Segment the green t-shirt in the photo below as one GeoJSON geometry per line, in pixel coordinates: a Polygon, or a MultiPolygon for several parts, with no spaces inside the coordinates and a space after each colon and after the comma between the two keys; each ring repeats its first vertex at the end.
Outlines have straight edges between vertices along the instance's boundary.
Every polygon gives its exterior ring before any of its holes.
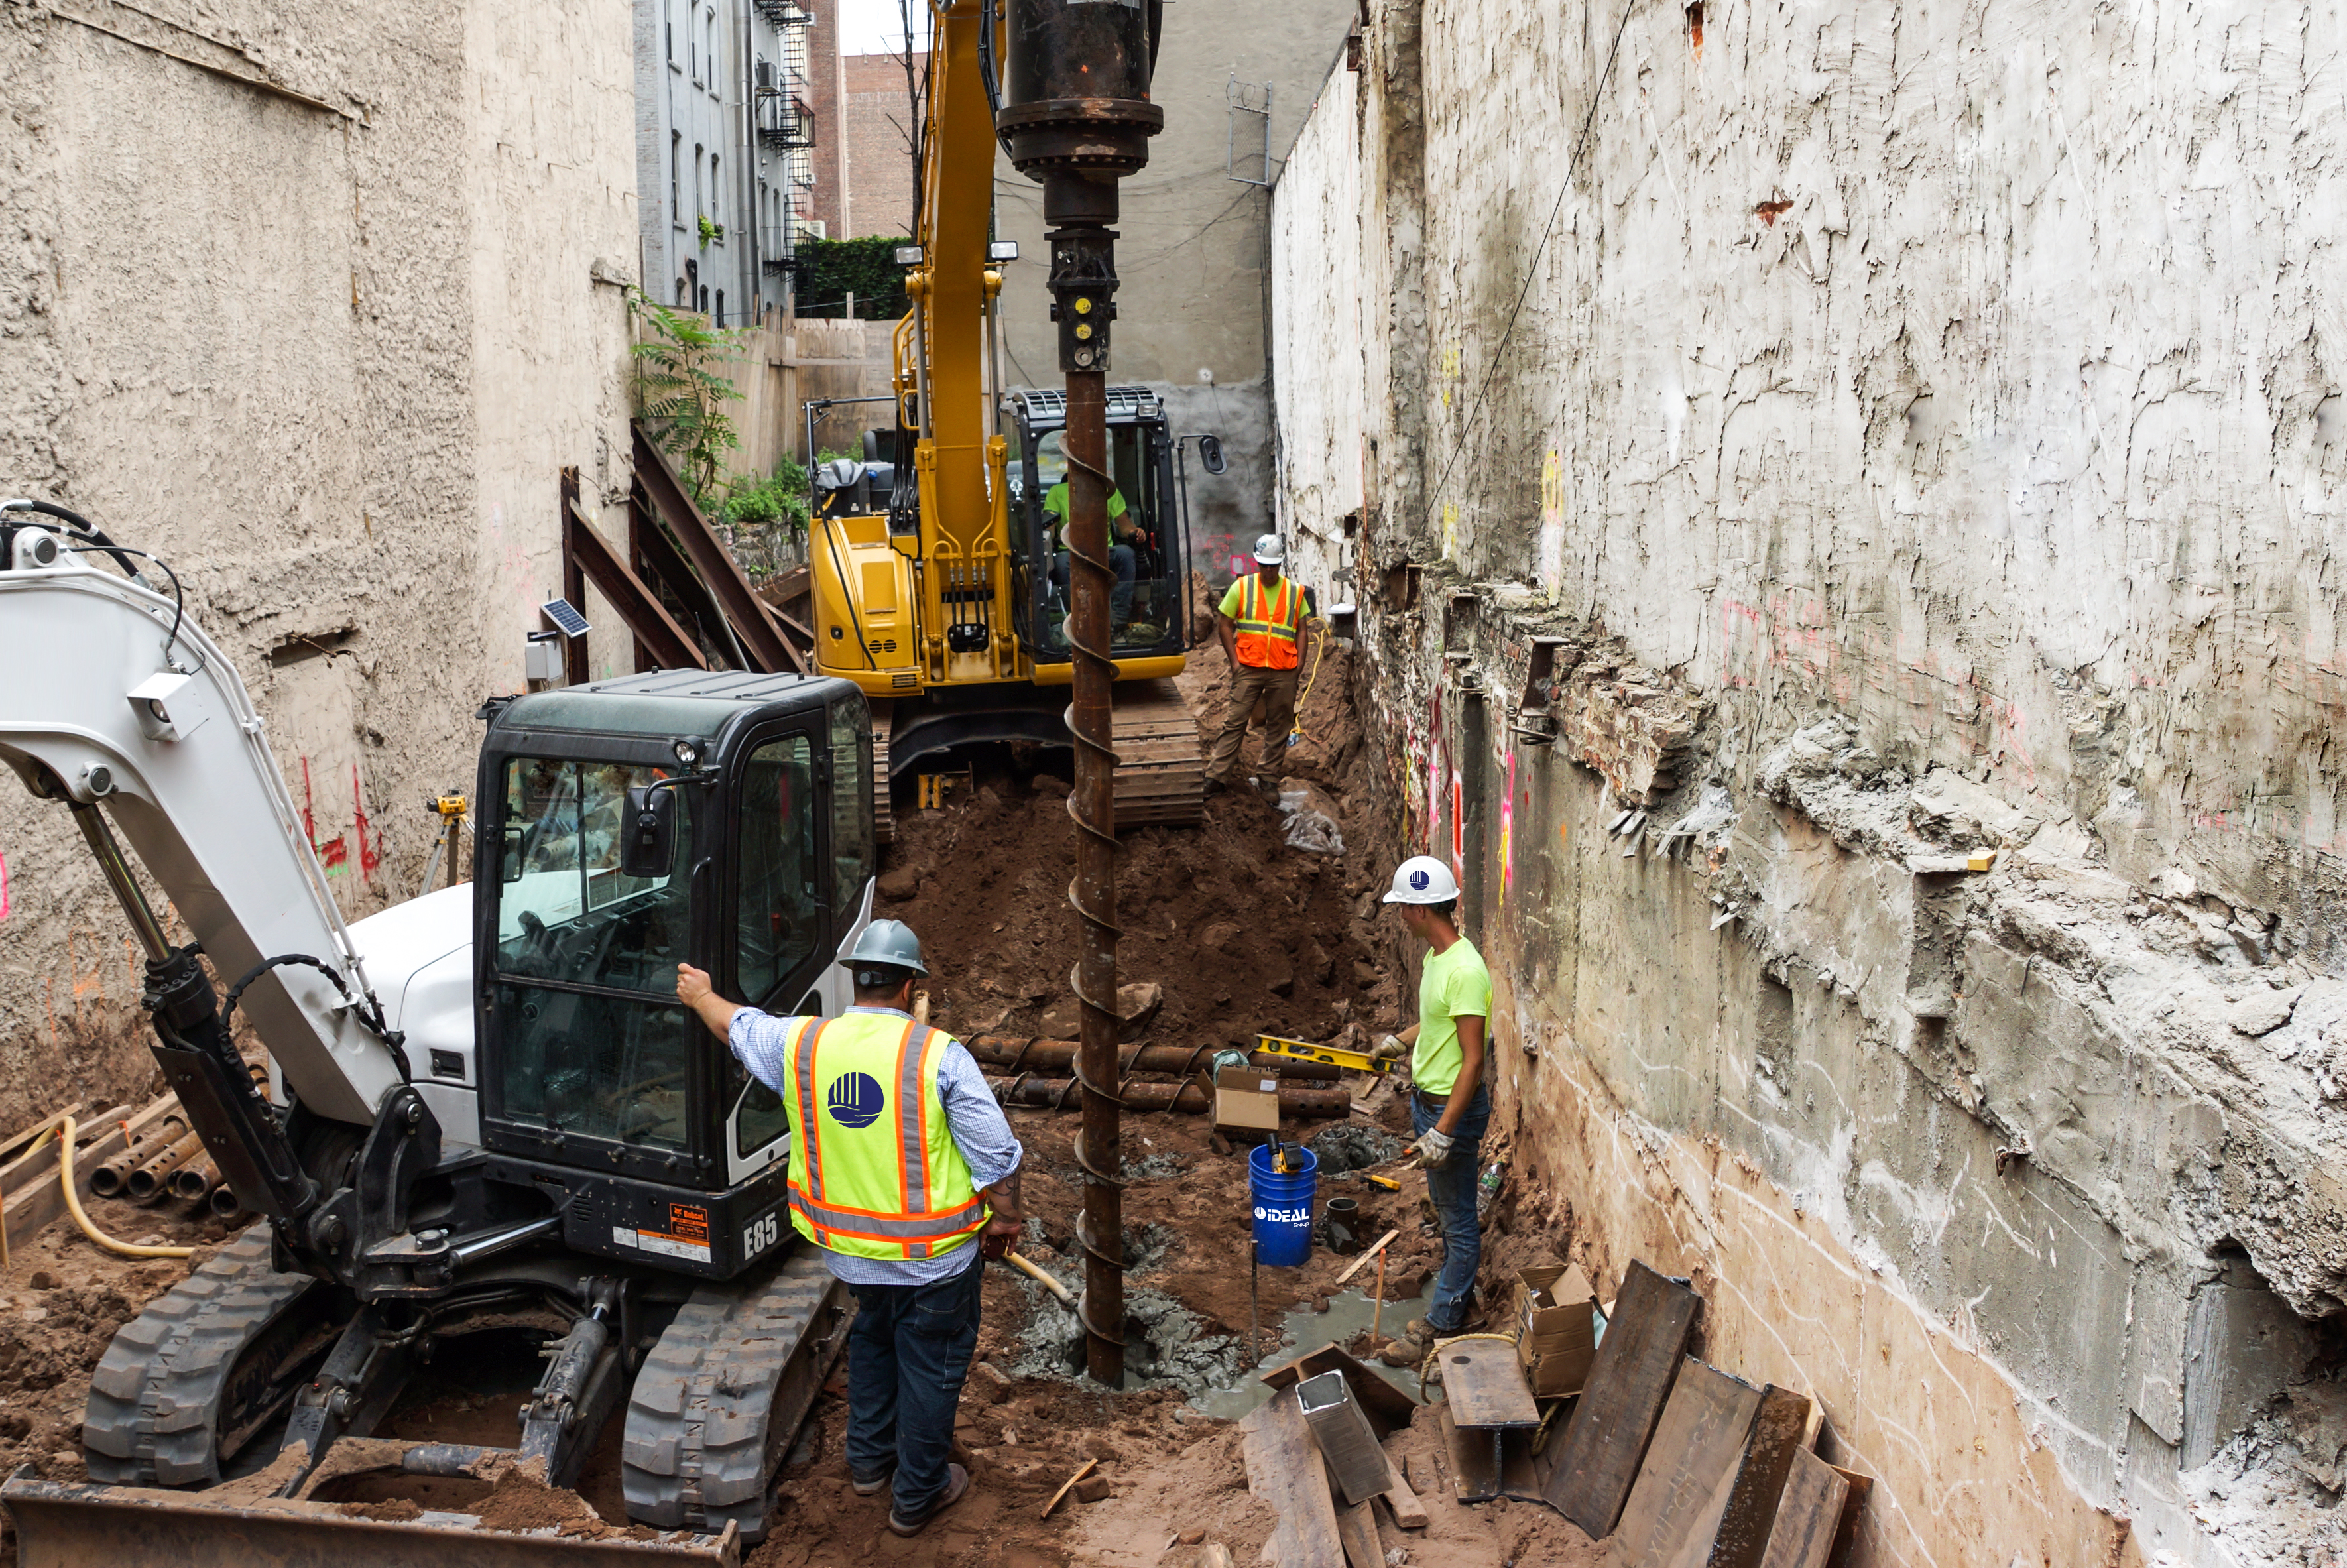
{"type": "Polygon", "coordinates": [[[1430,1096],[1448,1096],[1456,1085],[1464,1061],[1456,1020],[1460,1017],[1480,1017],[1486,1020],[1484,1042],[1488,1058],[1491,984],[1487,966],[1473,944],[1462,937],[1441,954],[1430,953],[1423,966],[1419,995],[1419,1036],[1413,1051],[1411,1071],[1414,1086],[1430,1096]]]}
{"type": "MultiPolygon", "coordinates": [[[[1066,526],[1071,504],[1069,483],[1064,478],[1047,491],[1041,506],[1056,548],[1058,537],[1066,526]]],[[[1114,525],[1129,514],[1128,504],[1118,488],[1111,487],[1106,507],[1107,515],[1112,524],[1112,536],[1120,532],[1114,525]]]]}

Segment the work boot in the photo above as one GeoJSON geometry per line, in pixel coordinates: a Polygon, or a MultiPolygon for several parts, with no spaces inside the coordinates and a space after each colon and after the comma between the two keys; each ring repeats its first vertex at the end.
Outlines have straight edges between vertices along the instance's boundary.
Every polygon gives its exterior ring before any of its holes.
{"type": "Polygon", "coordinates": [[[969,1473],[961,1464],[948,1464],[948,1482],[945,1489],[917,1519],[908,1520],[902,1517],[893,1507],[887,1520],[887,1525],[891,1532],[900,1536],[910,1537],[917,1534],[940,1512],[962,1500],[969,1491],[970,1481],[969,1473]]]}
{"type": "Polygon", "coordinates": [[[852,1470],[850,1475],[852,1491],[859,1497],[867,1497],[875,1495],[891,1486],[896,1468],[892,1465],[868,1479],[857,1477],[852,1470]]]}
{"type": "Polygon", "coordinates": [[[1437,1335],[1423,1317],[1410,1319],[1401,1336],[1388,1344],[1378,1352],[1379,1359],[1387,1366],[1413,1368],[1421,1365],[1437,1335]]]}
{"type": "Polygon", "coordinates": [[[1226,792],[1228,785],[1226,782],[1219,779],[1210,778],[1204,781],[1202,793],[1203,796],[1208,798],[1226,792]]]}

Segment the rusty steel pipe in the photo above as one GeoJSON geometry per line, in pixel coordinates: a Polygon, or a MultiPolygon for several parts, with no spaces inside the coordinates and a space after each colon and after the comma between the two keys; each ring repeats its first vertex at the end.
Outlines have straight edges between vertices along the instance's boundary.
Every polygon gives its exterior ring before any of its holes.
{"type": "Polygon", "coordinates": [[[102,1163],[90,1173],[90,1190],[100,1198],[122,1195],[131,1173],[160,1151],[188,1132],[187,1124],[182,1117],[174,1115],[166,1117],[122,1151],[102,1163]]]}
{"type": "Polygon", "coordinates": [[[165,1180],[186,1162],[200,1156],[203,1151],[200,1135],[190,1132],[132,1169],[125,1182],[124,1194],[134,1200],[147,1200],[163,1192],[165,1180]]]}
{"type": "Polygon", "coordinates": [[[207,1200],[208,1206],[214,1214],[232,1220],[245,1213],[244,1206],[231,1185],[221,1183],[212,1188],[207,1200]]]}
{"type": "MultiPolygon", "coordinates": [[[[1078,1041],[982,1035],[963,1042],[980,1064],[1061,1076],[1071,1070],[1081,1048],[1078,1041]]],[[[1128,1078],[1137,1073],[1171,1074],[1186,1078],[1208,1069],[1220,1046],[1127,1046],[1120,1048],[1118,1078],[1128,1078]]],[[[1249,1058],[1250,1067],[1284,1079],[1332,1082],[1340,1077],[1342,1070],[1329,1063],[1295,1060],[1255,1051],[1249,1058]]]]}
{"type": "Polygon", "coordinates": [[[168,1184],[172,1194],[183,1199],[199,1202],[207,1199],[220,1182],[217,1163],[207,1154],[200,1159],[189,1161],[171,1173],[168,1184]]]}
{"type": "MultiPolygon", "coordinates": [[[[1009,1106],[1058,1110],[1074,1109],[1085,1102],[1078,1094],[1079,1080],[1023,1074],[1016,1078],[988,1077],[986,1082],[999,1102],[1009,1106]]],[[[1124,1107],[1139,1111],[1167,1111],[1194,1113],[1209,1111],[1212,1100],[1202,1086],[1194,1082],[1129,1082],[1121,1086],[1117,1095],[1124,1107]]],[[[1352,1099],[1345,1089],[1315,1089],[1282,1082],[1277,1094],[1282,1115],[1317,1119],[1341,1118],[1351,1114],[1352,1099]]]]}

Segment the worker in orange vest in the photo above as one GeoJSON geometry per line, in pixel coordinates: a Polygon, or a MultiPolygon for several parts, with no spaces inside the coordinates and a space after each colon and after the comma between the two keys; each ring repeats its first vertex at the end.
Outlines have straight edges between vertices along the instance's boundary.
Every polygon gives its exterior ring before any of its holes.
{"type": "Polygon", "coordinates": [[[1307,590],[1280,574],[1286,547],[1276,533],[1258,538],[1254,552],[1258,570],[1235,581],[1217,608],[1216,630],[1233,668],[1232,685],[1223,723],[1207,764],[1205,792],[1212,794],[1228,787],[1242,753],[1251,712],[1259,697],[1268,701],[1266,772],[1284,777],[1281,759],[1292,727],[1301,655],[1301,630],[1312,610],[1307,590]]]}

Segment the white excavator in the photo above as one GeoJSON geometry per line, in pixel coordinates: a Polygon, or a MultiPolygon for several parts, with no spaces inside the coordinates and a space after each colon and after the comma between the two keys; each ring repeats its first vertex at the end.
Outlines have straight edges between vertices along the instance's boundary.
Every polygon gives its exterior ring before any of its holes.
{"type": "Polygon", "coordinates": [[[475,879],[346,924],[235,668],[183,610],[169,568],[49,503],[7,501],[0,523],[0,753],[40,809],[70,813],[145,952],[146,995],[162,1076],[254,1225],[119,1331],[95,1374],[82,1432],[89,1484],[15,1478],[0,1490],[26,1564],[141,1564],[733,1563],[767,1532],[777,1462],[842,1350],[851,1303],[787,1221],[785,1111],[675,999],[678,962],[708,968],[726,994],[783,1012],[836,1012],[850,1000],[835,960],[868,921],[876,856],[870,726],[866,700],[844,679],[677,671],[493,700],[483,707],[475,879]],[[335,1504],[352,1477],[387,1471],[481,1480],[518,1466],[564,1487],[618,1416],[627,1513],[656,1540],[497,1533],[460,1512],[374,1520],[335,1504]],[[490,1328],[536,1330],[547,1360],[510,1450],[366,1439],[437,1343],[490,1328]],[[247,1021],[271,1064],[264,1091],[234,1041],[247,1021]]]}

